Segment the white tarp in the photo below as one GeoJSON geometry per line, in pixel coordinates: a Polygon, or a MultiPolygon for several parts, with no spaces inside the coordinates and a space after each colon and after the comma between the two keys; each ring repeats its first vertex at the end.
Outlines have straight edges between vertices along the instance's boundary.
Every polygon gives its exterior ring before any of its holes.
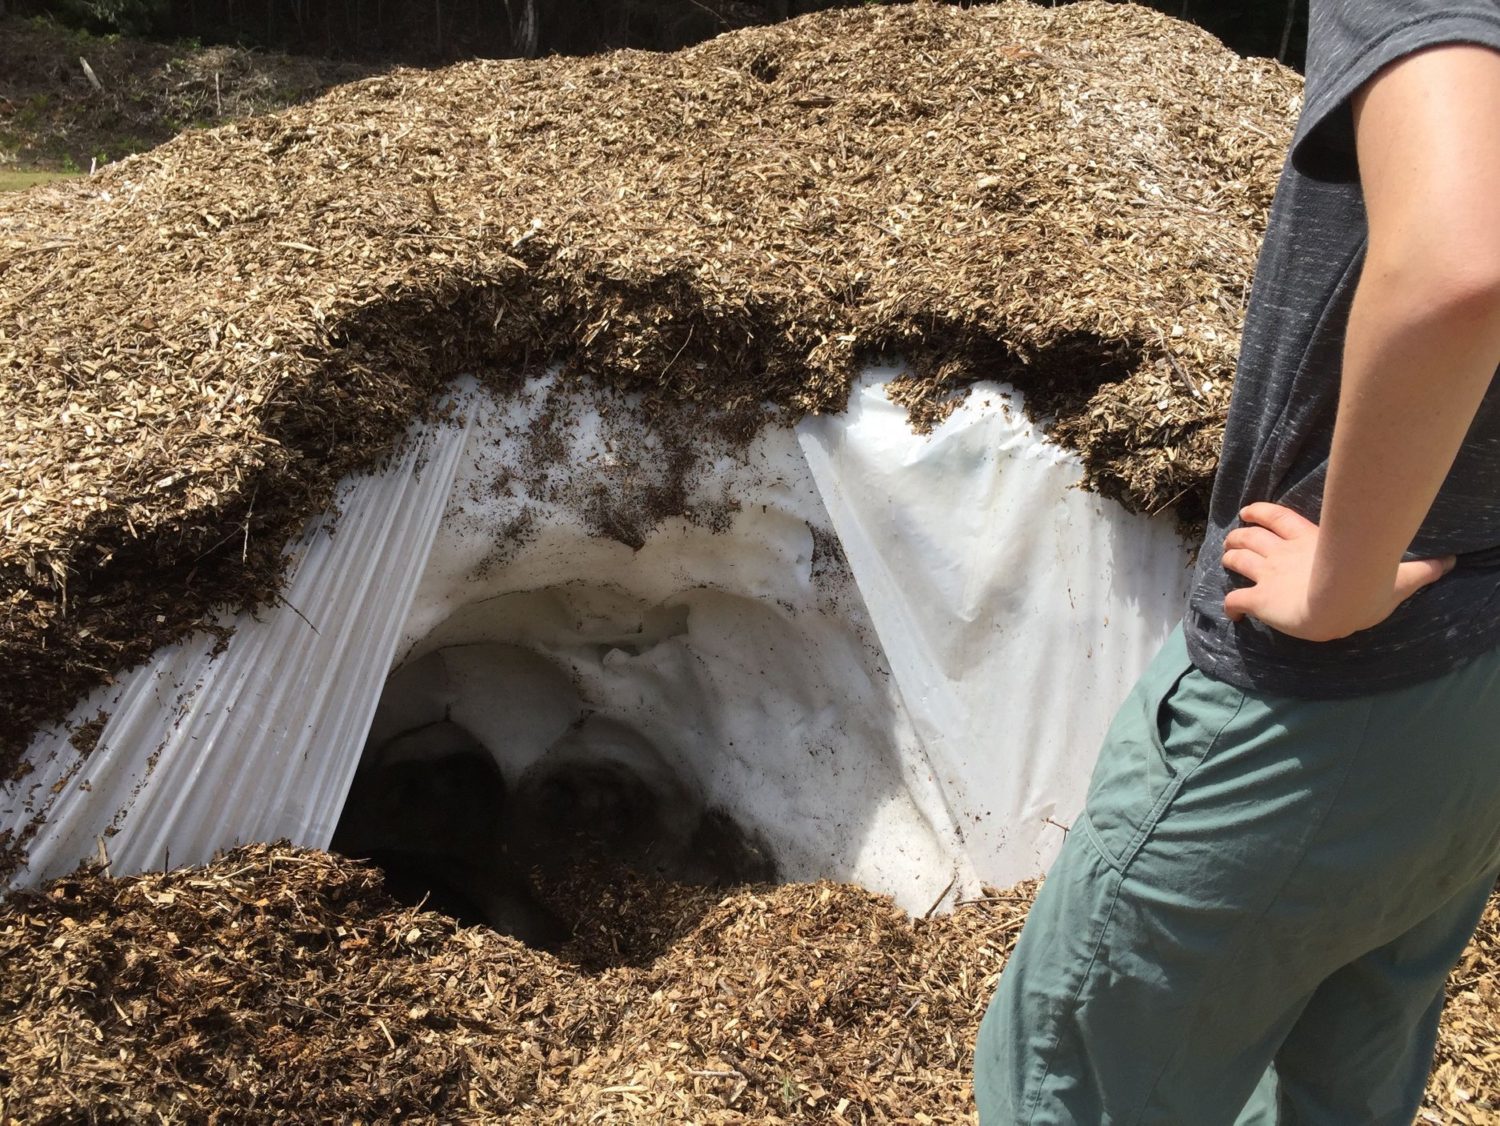
{"type": "Polygon", "coordinates": [[[460,414],[456,423],[416,426],[403,454],[380,472],[355,477],[340,486],[330,516],[313,521],[291,551],[288,582],[277,605],[228,619],[234,633],[225,647],[210,634],[198,634],[158,652],[153,660],[82,700],[66,723],[40,733],[27,750],[28,774],[0,789],[0,827],[27,841],[27,862],[11,879],[10,886],[25,886],[72,871],[82,859],[107,858],[116,874],[210,860],[215,851],[235,844],[280,838],[327,846],[390,666],[400,625],[427,557],[466,437],[468,420],[460,414]],[[82,756],[69,740],[73,730],[102,713],[109,717],[92,751],[82,756]]]}
{"type": "Polygon", "coordinates": [[[1036,874],[1050,862],[1081,803],[1097,749],[1115,708],[1182,612],[1188,577],[1184,544],[1169,519],[1144,519],[1077,485],[1081,475],[1077,457],[1045,441],[1011,394],[983,385],[926,440],[912,435],[904,409],[889,401],[878,384],[866,383],[843,414],[806,420],[798,427],[801,443],[910,714],[965,833],[969,853],[983,879],[1002,887],[1036,874]]]}
{"type": "Polygon", "coordinates": [[[648,461],[619,459],[620,442],[667,446],[625,403],[579,399],[560,411],[557,385],[541,379],[505,402],[471,387],[458,395],[472,426],[426,428],[398,463],[345,485],[336,536],[310,529],[283,603],[241,620],[223,653],[207,638],[171,648],[75,708],[71,726],[110,713],[97,749],[82,758],[68,745],[68,726],[42,733],[29,751],[33,774],[0,792],[0,830],[40,822],[20,884],[58,874],[95,855],[101,834],[116,872],[205,859],[215,848],[277,836],[326,847],[362,748],[441,719],[462,725],[490,750],[509,781],[592,715],[660,756],[705,805],[722,809],[769,847],[787,878],[831,877],[889,892],[914,911],[985,881],[1004,884],[1041,870],[1078,807],[1096,747],[1113,708],[1179,612],[1187,577],[1185,546],[1164,520],[1145,520],[1080,489],[1077,459],[1044,442],[1001,388],[983,388],[929,437],[914,434],[872,376],[844,413],[762,432],[745,452],[706,451],[686,481],[638,480],[648,461]],[[681,485],[690,517],[644,518],[639,503],[681,485]]]}

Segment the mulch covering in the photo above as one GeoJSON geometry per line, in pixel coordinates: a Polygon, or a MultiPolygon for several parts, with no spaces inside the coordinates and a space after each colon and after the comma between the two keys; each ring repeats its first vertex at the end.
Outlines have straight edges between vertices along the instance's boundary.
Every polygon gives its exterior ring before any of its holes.
{"type": "MultiPolygon", "coordinates": [[[[616,878],[574,899],[574,920],[597,955],[604,932],[626,953],[602,968],[528,949],[512,939],[391,904],[372,870],[327,854],[272,846],[237,849],[207,867],[119,879],[83,873],[0,905],[0,1122],[168,1121],[953,1123],[971,1120],[970,1052],[977,1023],[1022,923],[1033,888],[990,894],[946,916],[914,920],[880,897],[854,887],[825,883],[711,892],[616,878]]],[[[1452,982],[1439,1055],[1422,1122],[1500,1124],[1500,900],[1498,896],[1452,982]]]]}
{"type": "Polygon", "coordinates": [[[1091,3],[1052,8],[1017,3],[969,10],[924,5],[818,13],[779,26],[740,31],[677,54],[472,63],[372,77],[277,114],[183,136],[81,182],[0,200],[0,410],[8,420],[0,453],[0,742],[14,750],[42,720],[59,716],[80,692],[202,621],[216,602],[253,603],[273,593],[283,545],[347,471],[374,463],[449,375],[478,368],[500,386],[545,360],[643,394],[650,407],[713,406],[740,429],[840,406],[862,362],[901,355],[912,368],[902,396],[927,422],[973,377],[1013,379],[1059,420],[1053,434],[1083,452],[1092,485],[1140,509],[1200,514],[1214,464],[1252,261],[1301,93],[1300,79],[1274,62],[1239,59],[1203,31],[1144,8],[1091,3]]]}

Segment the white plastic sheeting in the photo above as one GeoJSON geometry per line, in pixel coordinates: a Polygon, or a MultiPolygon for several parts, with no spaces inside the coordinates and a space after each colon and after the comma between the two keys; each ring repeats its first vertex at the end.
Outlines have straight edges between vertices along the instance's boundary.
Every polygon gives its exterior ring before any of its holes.
{"type": "Polygon", "coordinates": [[[219,849],[250,841],[288,838],[301,844],[328,844],[390,665],[399,628],[425,564],[467,435],[467,417],[458,422],[417,426],[401,457],[380,472],[358,476],[340,486],[330,515],[312,522],[290,551],[289,580],[277,605],[225,621],[234,631],[226,645],[203,633],[161,650],[152,661],[89,695],[64,724],[40,733],[27,750],[28,774],[0,790],[0,827],[26,842],[27,862],[9,881],[18,887],[68,873],[83,859],[106,858],[116,874],[207,860],[219,849]],[[82,756],[69,741],[73,729],[102,713],[109,717],[92,751],[82,756]]]}
{"type": "Polygon", "coordinates": [[[428,429],[400,463],[347,485],[335,537],[310,530],[284,604],[242,621],[220,655],[209,638],[173,648],[78,706],[71,723],[110,713],[99,747],[82,759],[68,746],[66,727],[43,733],[29,752],[35,773],[0,795],[0,829],[40,821],[20,883],[58,874],[95,853],[102,833],[116,872],[204,859],[217,847],[278,836],[326,847],[362,748],[443,719],[466,728],[491,752],[509,782],[571,733],[605,729],[668,764],[697,802],[723,810],[768,847],[786,878],[832,877],[888,892],[914,911],[985,882],[1006,883],[1041,870],[1079,806],[1091,761],[1113,708],[1180,611],[1187,578],[1185,546],[1164,520],[1145,520],[1078,488],[1077,459],[1044,442],[1000,388],[982,388],[931,436],[914,435],[872,375],[845,413],[763,433],[733,457],[707,444],[689,472],[626,402],[579,398],[560,410],[557,385],[542,379],[503,403],[471,387],[460,395],[473,426],[428,429]],[[623,440],[660,452],[669,480],[618,454],[623,440]],[[689,515],[656,520],[649,500],[677,489],[689,515]]]}
{"type": "Polygon", "coordinates": [[[923,746],[934,761],[976,867],[986,881],[1003,887],[1044,870],[1082,801],[1098,745],[1116,706],[1182,612],[1188,576],[1183,542],[1170,522],[1131,515],[1116,503],[1076,488],[1081,475],[1078,458],[1045,441],[1011,395],[983,386],[927,439],[913,437],[903,408],[891,403],[877,383],[866,383],[843,414],[807,420],[798,428],[802,446],[923,746]]]}

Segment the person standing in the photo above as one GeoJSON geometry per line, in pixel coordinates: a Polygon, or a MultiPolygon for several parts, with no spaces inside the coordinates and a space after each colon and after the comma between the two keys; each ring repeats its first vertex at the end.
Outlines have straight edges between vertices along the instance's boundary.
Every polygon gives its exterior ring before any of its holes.
{"type": "Polygon", "coordinates": [[[1493,387],[1500,362],[1500,0],[1311,0],[1306,96],[1257,267],[1208,526],[1184,620],[1123,704],[1105,740],[1085,804],[1041,890],[979,1030],[974,1087],[982,1125],[1411,1126],[1430,1070],[1446,981],[1500,876],[1500,388],[1493,387]]]}

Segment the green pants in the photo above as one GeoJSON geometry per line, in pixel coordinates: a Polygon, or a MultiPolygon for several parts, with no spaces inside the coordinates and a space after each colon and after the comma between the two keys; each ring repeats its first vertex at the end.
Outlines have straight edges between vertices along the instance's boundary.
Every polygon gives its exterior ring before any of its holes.
{"type": "Polygon", "coordinates": [[[974,1082],[983,1126],[1145,1124],[1168,1126],[1411,1126],[1431,1063],[1446,977],[1473,932],[1500,870],[1500,652],[1415,687],[1352,700],[1310,701],[1243,693],[1192,668],[1180,632],[1170,639],[1118,713],[1101,754],[1086,803],[1039,895],[979,1032],[974,1082]]]}

